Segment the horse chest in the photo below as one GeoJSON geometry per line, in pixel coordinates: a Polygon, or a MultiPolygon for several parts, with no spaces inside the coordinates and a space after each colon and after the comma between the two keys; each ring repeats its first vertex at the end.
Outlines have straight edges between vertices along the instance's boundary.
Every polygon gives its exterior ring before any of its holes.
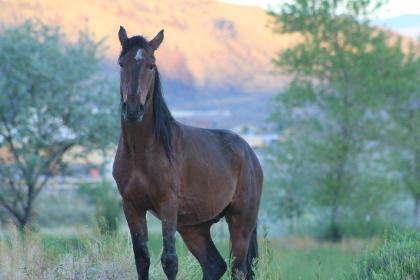
{"type": "Polygon", "coordinates": [[[149,196],[150,188],[150,183],[147,177],[143,174],[139,172],[133,172],[129,177],[128,181],[125,187],[124,194],[125,196],[134,197],[145,196],[149,196]]]}
{"type": "Polygon", "coordinates": [[[154,208],[158,201],[160,186],[165,185],[165,176],[160,175],[157,170],[150,169],[147,165],[141,164],[126,163],[118,165],[120,168],[114,170],[114,177],[117,183],[122,198],[128,200],[135,202],[135,203],[145,207],[154,208]]]}

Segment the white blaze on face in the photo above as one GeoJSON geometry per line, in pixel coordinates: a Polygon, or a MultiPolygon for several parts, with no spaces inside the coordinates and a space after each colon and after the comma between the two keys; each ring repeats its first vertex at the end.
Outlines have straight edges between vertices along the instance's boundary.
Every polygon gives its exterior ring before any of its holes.
{"type": "MultiPolygon", "coordinates": [[[[145,94],[141,94],[141,85],[142,85],[141,81],[138,81],[137,93],[140,97],[140,101],[143,106],[145,103],[145,94]]],[[[142,49],[138,49],[138,50],[135,56],[135,60],[138,62],[139,62],[144,58],[142,49]]]]}
{"type": "Polygon", "coordinates": [[[139,49],[136,54],[135,58],[138,62],[139,61],[143,59],[143,54],[142,49],[139,49]]]}

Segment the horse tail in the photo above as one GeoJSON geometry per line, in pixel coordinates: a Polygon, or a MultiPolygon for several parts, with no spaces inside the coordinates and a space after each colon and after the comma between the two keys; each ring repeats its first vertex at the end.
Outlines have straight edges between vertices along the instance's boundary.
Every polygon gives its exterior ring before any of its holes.
{"type": "Polygon", "coordinates": [[[256,226],[251,235],[251,237],[249,241],[249,245],[248,250],[246,261],[247,271],[247,278],[245,279],[254,279],[254,271],[256,271],[257,267],[258,255],[258,251],[257,230],[257,226],[256,226]]]}

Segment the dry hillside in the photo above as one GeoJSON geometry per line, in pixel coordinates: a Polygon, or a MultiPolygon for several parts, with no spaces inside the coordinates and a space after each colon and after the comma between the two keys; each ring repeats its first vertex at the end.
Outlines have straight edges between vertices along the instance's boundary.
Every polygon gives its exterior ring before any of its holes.
{"type": "Polygon", "coordinates": [[[107,43],[110,47],[107,53],[108,60],[114,62],[119,51],[119,45],[116,34],[120,25],[124,25],[130,35],[143,34],[151,39],[160,29],[165,29],[165,41],[158,55],[159,66],[165,77],[184,83],[192,84],[197,88],[233,89],[240,92],[275,92],[282,83],[282,79],[271,74],[273,70],[270,60],[278,51],[293,42],[293,37],[274,35],[267,25],[269,18],[263,10],[256,7],[241,6],[214,1],[203,0],[195,1],[191,0],[179,1],[164,0],[156,1],[132,0],[133,1],[87,0],[60,1],[56,0],[1,0],[0,18],[3,23],[14,23],[29,18],[38,17],[47,22],[61,25],[64,32],[70,35],[87,26],[95,33],[98,38],[107,37],[107,43]]]}

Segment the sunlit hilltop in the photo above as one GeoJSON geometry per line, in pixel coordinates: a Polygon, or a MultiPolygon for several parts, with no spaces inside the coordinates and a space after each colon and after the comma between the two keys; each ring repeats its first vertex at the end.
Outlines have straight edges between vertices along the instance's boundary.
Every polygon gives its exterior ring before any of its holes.
{"type": "Polygon", "coordinates": [[[107,52],[107,58],[113,63],[119,51],[119,44],[116,34],[120,25],[124,25],[130,35],[142,34],[150,38],[160,30],[165,28],[165,41],[158,55],[160,69],[166,77],[183,83],[187,83],[199,88],[203,87],[227,90],[231,89],[247,92],[268,92],[278,90],[281,79],[270,74],[274,69],[270,61],[278,50],[290,44],[294,40],[287,36],[273,36],[272,31],[267,25],[270,19],[266,12],[260,8],[243,6],[213,1],[139,1],[88,1],[76,0],[72,1],[38,0],[7,0],[2,2],[0,13],[3,22],[11,23],[34,17],[38,17],[47,22],[61,25],[64,32],[70,34],[87,27],[96,34],[97,38],[107,37],[106,44],[110,46],[107,52]]]}

